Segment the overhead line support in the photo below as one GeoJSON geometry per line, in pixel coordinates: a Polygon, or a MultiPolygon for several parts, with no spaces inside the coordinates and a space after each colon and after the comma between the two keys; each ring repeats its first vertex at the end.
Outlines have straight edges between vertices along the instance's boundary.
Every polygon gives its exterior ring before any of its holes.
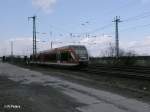
{"type": "Polygon", "coordinates": [[[34,17],[28,17],[28,19],[32,19],[33,21],[33,60],[37,59],[36,58],[37,51],[36,42],[36,16],[32,16],[34,17]]]}
{"type": "Polygon", "coordinates": [[[119,56],[119,36],[118,27],[118,23],[123,22],[119,19],[121,18],[117,16],[115,17],[113,22],[115,23],[115,55],[117,59],[119,56]]]}

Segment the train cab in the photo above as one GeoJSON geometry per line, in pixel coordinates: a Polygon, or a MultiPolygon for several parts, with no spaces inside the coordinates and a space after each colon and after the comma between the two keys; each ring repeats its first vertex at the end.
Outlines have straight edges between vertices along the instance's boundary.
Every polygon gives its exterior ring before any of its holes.
{"type": "Polygon", "coordinates": [[[71,45],[73,46],[69,46],[72,50],[73,48],[78,59],[79,64],[88,64],[89,60],[89,58],[87,50],[85,46],[81,45],[71,45]]]}

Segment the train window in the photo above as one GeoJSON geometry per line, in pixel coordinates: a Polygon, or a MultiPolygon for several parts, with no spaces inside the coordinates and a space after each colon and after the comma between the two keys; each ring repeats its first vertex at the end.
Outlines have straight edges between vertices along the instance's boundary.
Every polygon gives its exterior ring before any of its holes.
{"type": "Polygon", "coordinates": [[[67,61],[68,59],[68,52],[62,52],[61,55],[61,61],[67,61]]]}
{"type": "Polygon", "coordinates": [[[76,54],[79,54],[77,55],[82,54],[87,54],[87,51],[85,47],[83,46],[76,46],[72,47],[75,49],[76,54]]]}

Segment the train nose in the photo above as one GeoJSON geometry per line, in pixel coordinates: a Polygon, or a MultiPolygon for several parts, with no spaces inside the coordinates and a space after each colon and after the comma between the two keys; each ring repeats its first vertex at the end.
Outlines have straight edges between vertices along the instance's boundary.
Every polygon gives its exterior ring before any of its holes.
{"type": "Polygon", "coordinates": [[[88,58],[86,57],[80,57],[79,62],[80,66],[84,66],[88,65],[88,58]]]}

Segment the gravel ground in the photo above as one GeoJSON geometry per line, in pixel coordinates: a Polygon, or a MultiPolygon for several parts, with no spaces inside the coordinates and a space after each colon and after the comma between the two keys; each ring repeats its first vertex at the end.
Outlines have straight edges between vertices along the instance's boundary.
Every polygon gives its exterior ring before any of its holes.
{"type": "MultiPolygon", "coordinates": [[[[70,78],[66,77],[71,73],[64,73],[56,71],[51,71],[46,72],[42,71],[40,72],[27,69],[15,66],[8,64],[0,64],[0,90],[1,88],[0,95],[0,102],[1,106],[0,108],[2,112],[8,111],[9,112],[17,112],[15,111],[22,112],[51,112],[49,111],[56,112],[111,112],[149,112],[150,110],[150,104],[142,102],[132,98],[121,96],[123,95],[114,94],[114,93],[102,90],[98,87],[88,85],[90,84],[85,82],[90,82],[90,80],[80,77],[73,77],[72,74],[70,78]],[[8,109],[8,105],[14,105],[20,107],[18,108],[9,107],[8,109]]],[[[92,81],[91,84],[95,84],[92,81]]]]}
{"type": "Polygon", "coordinates": [[[73,99],[69,98],[57,90],[51,87],[46,87],[39,84],[35,84],[35,83],[28,85],[18,83],[20,82],[15,82],[10,80],[6,77],[0,76],[0,112],[77,112],[79,111],[75,108],[82,104],[73,101],[73,99]],[[20,106],[20,108],[6,108],[7,105],[20,106]]]}
{"type": "Polygon", "coordinates": [[[131,79],[127,78],[113,77],[106,75],[108,76],[104,76],[104,74],[100,75],[102,74],[96,75],[83,73],[76,71],[70,71],[62,69],[53,69],[49,67],[29,66],[25,66],[28,68],[34,70],[39,71],[43,73],[49,74],[53,76],[61,77],[61,78],[82,84],[86,86],[98,89],[100,89],[108,91],[122,95],[126,97],[133,98],[134,98],[141,101],[145,102],[150,103],[150,81],[146,80],[131,79]]]}

